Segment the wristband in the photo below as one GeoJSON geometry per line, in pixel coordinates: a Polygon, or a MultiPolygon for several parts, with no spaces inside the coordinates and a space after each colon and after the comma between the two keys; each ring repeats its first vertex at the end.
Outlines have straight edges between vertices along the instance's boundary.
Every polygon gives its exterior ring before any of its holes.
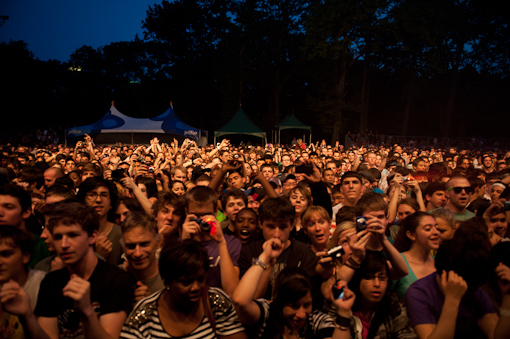
{"type": "Polygon", "coordinates": [[[505,317],[510,317],[510,309],[500,309],[500,316],[505,317]]]}

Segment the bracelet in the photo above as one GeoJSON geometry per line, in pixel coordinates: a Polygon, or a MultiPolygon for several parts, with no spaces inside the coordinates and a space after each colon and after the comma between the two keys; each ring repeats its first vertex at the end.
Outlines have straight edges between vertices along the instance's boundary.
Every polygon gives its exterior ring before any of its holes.
{"type": "Polygon", "coordinates": [[[500,309],[500,316],[506,317],[510,317],[510,309],[500,309]]]}
{"type": "Polygon", "coordinates": [[[344,317],[340,316],[337,316],[335,322],[339,327],[342,330],[346,330],[350,329],[351,325],[351,319],[349,318],[344,317]]]}
{"type": "Polygon", "coordinates": [[[355,261],[351,256],[346,262],[347,263],[343,264],[350,268],[355,269],[357,269],[361,267],[361,265],[355,261]]]}
{"type": "Polygon", "coordinates": [[[263,270],[266,270],[267,269],[267,265],[263,263],[259,257],[258,258],[254,259],[256,258],[253,259],[252,265],[260,266],[263,270]]]}

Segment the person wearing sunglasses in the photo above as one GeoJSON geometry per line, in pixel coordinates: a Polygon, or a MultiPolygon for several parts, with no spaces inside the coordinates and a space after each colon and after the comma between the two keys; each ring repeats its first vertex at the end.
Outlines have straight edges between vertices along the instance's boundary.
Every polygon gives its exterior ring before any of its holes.
{"type": "Polygon", "coordinates": [[[445,193],[448,200],[444,208],[451,211],[454,215],[455,221],[464,221],[470,219],[476,215],[467,209],[467,205],[469,204],[471,196],[473,189],[466,177],[462,176],[453,176],[446,184],[446,189],[445,193]]]}

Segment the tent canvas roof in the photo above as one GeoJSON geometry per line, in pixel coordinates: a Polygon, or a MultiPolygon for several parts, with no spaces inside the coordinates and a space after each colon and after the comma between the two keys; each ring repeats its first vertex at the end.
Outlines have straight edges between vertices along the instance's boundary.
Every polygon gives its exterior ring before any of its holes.
{"type": "Polygon", "coordinates": [[[218,137],[229,134],[244,134],[257,136],[262,138],[266,138],[266,133],[263,131],[252,122],[241,107],[240,107],[232,119],[225,125],[214,132],[214,137],[218,137]]]}
{"type": "Polygon", "coordinates": [[[283,119],[279,124],[277,127],[281,130],[286,129],[291,129],[295,128],[296,129],[300,129],[311,130],[311,126],[306,125],[296,118],[294,114],[291,114],[283,119]]]}
{"type": "Polygon", "coordinates": [[[89,125],[71,128],[66,129],[66,137],[77,137],[85,134],[108,133],[167,133],[171,134],[184,135],[189,138],[198,139],[200,135],[200,130],[184,123],[178,118],[173,109],[172,104],[164,113],[152,118],[132,118],[118,111],[113,102],[110,110],[99,120],[89,125]]]}

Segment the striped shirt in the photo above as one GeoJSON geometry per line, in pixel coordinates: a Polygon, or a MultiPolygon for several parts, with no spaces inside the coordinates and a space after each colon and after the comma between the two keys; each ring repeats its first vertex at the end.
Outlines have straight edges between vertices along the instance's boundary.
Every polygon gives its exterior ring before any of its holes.
{"type": "MultiPolygon", "coordinates": [[[[210,339],[235,334],[244,330],[230,299],[220,288],[209,287],[209,302],[212,313],[215,319],[214,328],[205,314],[200,324],[188,335],[179,337],[189,339],[210,339]]],[[[138,338],[174,338],[164,330],[160,320],[157,305],[160,296],[166,290],[161,290],[144,299],[140,300],[128,317],[122,329],[121,338],[131,339],[138,338]]]]}

